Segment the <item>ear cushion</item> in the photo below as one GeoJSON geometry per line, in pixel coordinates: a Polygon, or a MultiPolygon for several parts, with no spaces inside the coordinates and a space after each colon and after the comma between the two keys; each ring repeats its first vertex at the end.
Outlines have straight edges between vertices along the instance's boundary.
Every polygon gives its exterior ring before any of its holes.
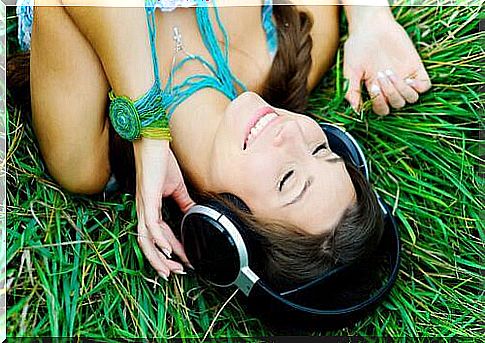
{"type": "Polygon", "coordinates": [[[362,151],[356,140],[348,133],[339,127],[335,125],[324,123],[320,124],[320,126],[325,133],[328,140],[330,149],[345,160],[357,167],[360,172],[368,179],[368,168],[362,151]]]}

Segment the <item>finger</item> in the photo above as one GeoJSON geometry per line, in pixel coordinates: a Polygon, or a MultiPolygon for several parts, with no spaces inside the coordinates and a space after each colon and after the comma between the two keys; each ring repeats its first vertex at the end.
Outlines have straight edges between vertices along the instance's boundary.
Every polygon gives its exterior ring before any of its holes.
{"type": "Polygon", "coordinates": [[[405,83],[412,87],[413,89],[419,93],[423,93],[430,89],[432,84],[431,83],[429,76],[424,67],[425,66],[420,66],[416,73],[414,77],[412,75],[405,78],[405,83]]]}
{"type": "Polygon", "coordinates": [[[145,217],[145,225],[152,238],[154,243],[160,248],[167,258],[171,258],[172,250],[171,244],[167,239],[163,231],[160,217],[156,218],[151,218],[145,217]]]}
{"type": "Polygon", "coordinates": [[[187,212],[191,207],[195,205],[195,203],[191,198],[187,190],[186,186],[183,182],[183,179],[172,195],[172,197],[176,202],[183,213],[187,212]]]}
{"type": "Polygon", "coordinates": [[[165,236],[160,225],[150,225],[152,226],[147,225],[147,227],[151,234],[153,238],[153,243],[160,248],[160,249],[166,257],[170,259],[172,254],[172,248],[170,243],[165,236]]]}
{"type": "Polygon", "coordinates": [[[166,265],[170,270],[173,273],[181,275],[185,275],[186,273],[184,270],[183,266],[179,263],[178,262],[167,259],[164,260],[166,261],[164,261],[166,265]]]}
{"type": "Polygon", "coordinates": [[[358,111],[360,108],[362,100],[361,93],[361,85],[363,74],[351,71],[349,68],[344,67],[344,78],[348,79],[349,85],[348,89],[345,97],[354,110],[358,111]]]}
{"type": "Polygon", "coordinates": [[[389,108],[380,88],[377,82],[378,81],[373,81],[370,80],[366,81],[366,87],[371,98],[373,110],[376,114],[381,115],[385,115],[389,114],[389,108]]]}
{"type": "Polygon", "coordinates": [[[388,102],[393,108],[399,109],[405,106],[405,101],[401,95],[397,90],[392,83],[388,78],[383,72],[379,71],[377,74],[377,78],[380,86],[384,95],[388,102]]]}
{"type": "Polygon", "coordinates": [[[162,222],[162,225],[165,236],[170,244],[174,253],[180,258],[182,262],[188,265],[190,265],[190,263],[186,255],[185,250],[179,240],[176,238],[171,229],[165,222],[162,222]]]}
{"type": "Polygon", "coordinates": [[[144,227],[141,223],[138,227],[138,235],[137,240],[139,245],[150,264],[157,272],[163,279],[167,281],[170,274],[170,270],[166,264],[165,264],[160,252],[157,249],[153,242],[153,240],[149,233],[144,227]]]}
{"type": "Polygon", "coordinates": [[[172,250],[170,243],[164,234],[162,226],[161,211],[160,206],[162,205],[157,201],[152,201],[153,205],[149,205],[144,201],[142,201],[142,204],[144,220],[145,225],[152,237],[155,243],[162,251],[168,258],[171,258],[172,250]]]}
{"type": "Polygon", "coordinates": [[[417,92],[403,80],[395,75],[392,70],[388,69],[385,72],[387,76],[394,86],[404,99],[406,102],[410,103],[414,103],[418,100],[419,96],[417,92]]]}

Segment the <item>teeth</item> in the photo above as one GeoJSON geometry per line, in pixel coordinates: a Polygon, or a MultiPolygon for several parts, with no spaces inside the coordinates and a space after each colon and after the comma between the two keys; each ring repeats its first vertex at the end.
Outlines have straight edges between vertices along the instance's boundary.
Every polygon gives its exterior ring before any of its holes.
{"type": "Polygon", "coordinates": [[[270,121],[277,117],[277,113],[269,113],[258,120],[258,121],[251,129],[247,139],[248,142],[252,140],[270,121]]]}

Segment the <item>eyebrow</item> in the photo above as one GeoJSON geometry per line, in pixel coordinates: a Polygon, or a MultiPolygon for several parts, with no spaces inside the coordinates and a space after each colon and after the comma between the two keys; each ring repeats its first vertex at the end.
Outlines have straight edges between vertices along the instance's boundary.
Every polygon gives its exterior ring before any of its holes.
{"type": "Polygon", "coordinates": [[[283,207],[285,207],[293,204],[301,200],[306,193],[313,182],[313,177],[309,177],[305,182],[305,184],[302,190],[294,199],[287,203],[282,206],[283,207]]]}

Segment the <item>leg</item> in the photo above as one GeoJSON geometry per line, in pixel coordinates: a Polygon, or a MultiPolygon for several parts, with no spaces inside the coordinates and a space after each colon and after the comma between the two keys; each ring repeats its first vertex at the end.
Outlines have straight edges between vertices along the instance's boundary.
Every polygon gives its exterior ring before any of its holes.
{"type": "Polygon", "coordinates": [[[48,7],[40,6],[35,8],[31,48],[31,87],[33,123],[43,157],[52,176],[68,191],[83,193],[95,193],[101,191],[109,178],[110,170],[108,159],[108,125],[106,117],[107,95],[109,85],[99,59],[87,40],[81,34],[62,6],[48,7]]]}

